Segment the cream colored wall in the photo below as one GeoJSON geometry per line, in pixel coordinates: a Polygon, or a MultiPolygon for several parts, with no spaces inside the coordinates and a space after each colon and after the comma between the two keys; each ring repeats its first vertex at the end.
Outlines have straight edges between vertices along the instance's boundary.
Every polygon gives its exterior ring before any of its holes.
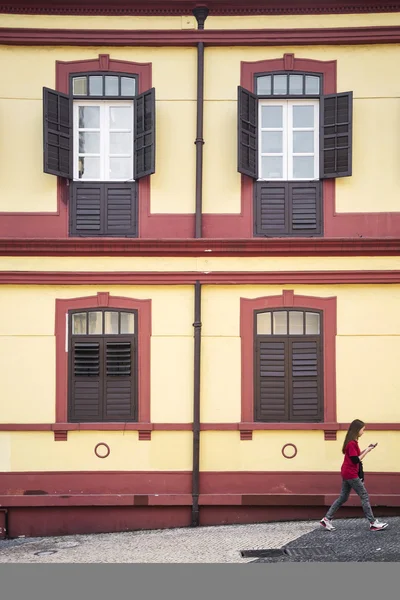
{"type": "Polygon", "coordinates": [[[151,177],[151,211],[163,213],[193,213],[195,209],[195,150],[194,141],[196,133],[196,50],[192,48],[65,48],[11,47],[1,46],[0,51],[0,62],[2,66],[2,76],[0,80],[0,212],[53,212],[57,210],[56,177],[43,173],[43,150],[42,87],[55,88],[55,62],[80,60],[96,58],[101,53],[108,53],[111,58],[142,63],[152,62],[152,83],[156,90],[156,174],[151,177]]]}
{"type": "Polygon", "coordinates": [[[196,20],[192,15],[182,16],[89,16],[81,15],[77,16],[57,15],[22,15],[0,14],[0,20],[3,28],[24,28],[67,29],[120,30],[163,30],[196,29],[196,20]]]}

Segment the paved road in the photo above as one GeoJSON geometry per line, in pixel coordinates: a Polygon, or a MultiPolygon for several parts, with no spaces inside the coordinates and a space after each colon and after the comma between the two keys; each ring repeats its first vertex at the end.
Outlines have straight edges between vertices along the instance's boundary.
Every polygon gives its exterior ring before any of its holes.
{"type": "Polygon", "coordinates": [[[141,531],[123,533],[9,540],[0,541],[0,563],[183,563],[322,562],[333,561],[342,562],[357,561],[400,562],[400,516],[387,519],[391,528],[381,532],[370,532],[364,519],[335,520],[336,532],[328,532],[320,527],[317,522],[272,523],[251,525],[237,525],[216,527],[186,528],[171,530],[141,531]],[[244,556],[240,553],[250,550],[275,550],[276,556],[268,557],[244,556]]]}

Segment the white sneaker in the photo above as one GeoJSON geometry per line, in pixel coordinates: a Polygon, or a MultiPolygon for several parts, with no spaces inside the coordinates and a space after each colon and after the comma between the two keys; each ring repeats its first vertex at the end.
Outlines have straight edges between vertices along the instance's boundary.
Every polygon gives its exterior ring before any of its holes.
{"type": "Polygon", "coordinates": [[[387,528],[388,527],[388,523],[384,523],[379,521],[380,520],[376,520],[372,523],[370,523],[370,530],[373,531],[380,531],[387,528]]]}
{"type": "Polygon", "coordinates": [[[333,531],[336,529],[333,525],[331,521],[325,517],[322,519],[321,519],[320,523],[323,527],[329,531],[333,531]]]}

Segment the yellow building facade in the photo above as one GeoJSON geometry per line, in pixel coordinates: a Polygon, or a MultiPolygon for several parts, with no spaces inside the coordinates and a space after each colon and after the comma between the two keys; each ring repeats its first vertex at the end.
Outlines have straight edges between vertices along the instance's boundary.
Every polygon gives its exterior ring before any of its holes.
{"type": "MultiPolygon", "coordinates": [[[[376,514],[395,514],[400,504],[400,476],[396,462],[400,441],[398,358],[400,354],[400,178],[400,84],[395,76],[400,54],[400,4],[393,1],[384,13],[370,12],[367,5],[348,14],[350,2],[332,0],[328,15],[307,0],[300,15],[285,1],[261,9],[257,2],[234,2],[231,8],[212,0],[200,7],[159,0],[127,9],[85,6],[72,10],[67,4],[8,2],[1,17],[0,38],[0,522],[0,536],[45,535],[321,517],[340,487],[341,446],[349,423],[357,417],[367,422],[366,441],[379,443],[365,463],[367,485],[376,514]]],[[[360,514],[358,499],[350,499],[346,515],[360,514]]]]}

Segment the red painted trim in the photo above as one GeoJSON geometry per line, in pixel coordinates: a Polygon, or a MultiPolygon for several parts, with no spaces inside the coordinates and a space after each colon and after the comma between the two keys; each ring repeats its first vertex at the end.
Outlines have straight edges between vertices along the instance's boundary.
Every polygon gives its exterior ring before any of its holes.
{"type": "Polygon", "coordinates": [[[67,315],[69,310],[94,308],[98,306],[119,309],[138,310],[138,346],[141,350],[138,354],[138,423],[150,423],[150,349],[151,327],[151,300],[140,300],[128,298],[108,296],[108,294],[101,293],[96,296],[64,299],[56,299],[55,322],[56,352],[56,422],[65,424],[67,419],[68,396],[67,392],[68,384],[68,354],[66,350],[66,324],[67,315]]]}
{"type": "Polygon", "coordinates": [[[344,238],[331,239],[323,238],[290,238],[290,240],[276,239],[197,239],[129,239],[110,239],[78,238],[64,239],[50,238],[42,240],[34,239],[14,239],[0,238],[0,256],[7,256],[171,256],[222,256],[227,257],[250,256],[389,256],[400,254],[400,237],[396,238],[375,238],[371,239],[359,238],[348,239],[344,238]]]}
{"type": "MultiPolygon", "coordinates": [[[[32,2],[25,0],[14,0],[10,2],[5,2],[0,5],[0,12],[6,13],[29,14],[38,14],[99,15],[185,15],[190,14],[195,4],[192,0],[149,0],[139,3],[128,3],[124,0],[116,0],[111,4],[106,0],[99,0],[95,3],[91,0],[70,0],[58,1],[56,7],[53,0],[44,0],[32,2]]],[[[224,15],[265,14],[269,15],[290,14],[322,14],[384,12],[395,12],[400,10],[400,4],[398,0],[388,0],[381,2],[374,0],[310,0],[298,3],[298,0],[270,0],[267,4],[261,0],[249,0],[245,2],[241,0],[207,0],[206,4],[210,11],[210,15],[224,15]]]]}
{"type": "Polygon", "coordinates": [[[254,384],[253,380],[254,368],[254,310],[271,309],[283,307],[291,307],[320,310],[323,312],[323,348],[324,398],[324,422],[336,423],[336,353],[335,349],[336,333],[336,297],[325,298],[297,295],[290,291],[286,291],[280,296],[273,296],[251,299],[241,298],[240,305],[241,362],[242,366],[241,409],[241,420],[243,424],[243,428],[248,429],[248,423],[253,421],[254,409],[254,384]]]}
{"type": "Polygon", "coordinates": [[[337,45],[384,44],[396,44],[400,42],[400,26],[374,26],[368,27],[327,28],[222,30],[110,30],[76,29],[26,28],[0,28],[0,44],[8,45],[43,46],[94,46],[123,47],[127,46],[162,47],[168,46],[181,47],[193,47],[202,41],[208,47],[241,46],[267,46],[337,45]]]}
{"type": "Polygon", "coordinates": [[[225,285],[266,284],[274,285],[297,284],[311,284],[315,285],[338,284],[400,284],[400,271],[396,270],[377,271],[365,270],[349,271],[297,271],[231,272],[222,271],[205,273],[199,272],[64,272],[45,272],[27,271],[23,272],[7,271],[0,272],[0,285],[81,285],[85,284],[94,285],[192,285],[198,280],[203,284],[225,285]]]}

